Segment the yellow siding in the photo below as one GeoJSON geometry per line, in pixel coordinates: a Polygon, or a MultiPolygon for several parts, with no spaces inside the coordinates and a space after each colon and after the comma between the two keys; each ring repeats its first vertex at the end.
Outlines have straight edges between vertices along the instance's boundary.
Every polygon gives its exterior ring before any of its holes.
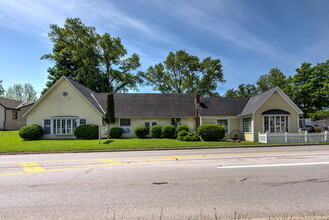
{"type": "Polygon", "coordinates": [[[26,110],[30,108],[30,106],[27,106],[20,109],[21,110],[16,110],[6,109],[6,116],[5,129],[8,130],[18,130],[24,126],[26,125],[26,119],[23,117],[22,116],[25,112],[26,110]],[[13,119],[12,117],[13,111],[17,111],[17,119],[13,119]]]}
{"type": "Polygon", "coordinates": [[[253,142],[253,133],[242,133],[243,140],[251,142],[253,142]]]}
{"type": "Polygon", "coordinates": [[[230,133],[235,130],[241,131],[240,130],[240,118],[232,116],[220,116],[222,117],[216,116],[203,116],[201,120],[202,122],[202,124],[215,124],[217,123],[217,119],[228,119],[229,121],[229,129],[227,134],[225,134],[225,138],[231,138],[230,133]]]}
{"type": "MultiPolygon", "coordinates": [[[[165,125],[171,124],[171,118],[131,118],[131,133],[124,134],[123,136],[126,137],[134,137],[134,128],[138,126],[144,126],[144,122],[147,121],[156,121],[158,125],[162,127],[165,125]]],[[[193,118],[181,118],[181,120],[182,124],[186,125],[189,127],[190,131],[195,131],[195,119],[193,118]]],[[[115,127],[119,127],[119,118],[116,118],[116,123],[114,124],[110,124],[110,128],[115,127]]]]}
{"type": "MultiPolygon", "coordinates": [[[[33,124],[43,125],[43,119],[49,119],[53,116],[77,116],[81,118],[86,119],[88,124],[95,124],[100,125],[102,120],[102,116],[82,95],[71,85],[64,79],[45,97],[41,101],[26,117],[28,125],[33,124]],[[63,91],[69,94],[67,96],[63,96],[63,91]]],[[[53,135],[54,138],[72,138],[75,136],[65,136],[53,135]]],[[[48,135],[43,138],[50,138],[52,135],[48,135]]]]}
{"type": "Polygon", "coordinates": [[[291,106],[278,92],[274,92],[259,108],[255,113],[254,118],[254,141],[258,141],[258,132],[263,132],[262,129],[262,113],[265,111],[272,109],[278,109],[286,111],[290,113],[290,132],[293,133],[297,133],[298,131],[298,115],[297,113],[291,106]]]}

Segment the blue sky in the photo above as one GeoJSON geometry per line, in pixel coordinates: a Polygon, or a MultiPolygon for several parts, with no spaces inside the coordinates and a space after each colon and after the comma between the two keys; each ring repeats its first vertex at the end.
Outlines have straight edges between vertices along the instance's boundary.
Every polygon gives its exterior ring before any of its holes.
{"type": "MultiPolygon", "coordinates": [[[[222,96],[229,88],[235,88],[242,83],[255,83],[260,75],[268,73],[271,67],[279,67],[285,75],[293,75],[302,62],[309,62],[315,64],[329,59],[329,1],[325,0],[175,0],[122,0],[118,1],[110,0],[0,0],[0,78],[5,89],[16,83],[31,83],[38,92],[43,89],[47,80],[47,68],[53,65],[50,61],[40,60],[41,55],[52,52],[52,45],[48,39],[49,24],[57,24],[62,26],[67,17],[79,17],[86,25],[95,26],[99,33],[107,32],[116,37],[120,37],[129,54],[136,53],[140,55],[142,66],[141,70],[145,70],[151,65],[164,61],[170,51],[184,50],[203,59],[208,56],[222,61],[225,83],[219,85],[218,91],[222,96]]],[[[139,92],[151,92],[149,87],[141,87],[139,92]]]]}

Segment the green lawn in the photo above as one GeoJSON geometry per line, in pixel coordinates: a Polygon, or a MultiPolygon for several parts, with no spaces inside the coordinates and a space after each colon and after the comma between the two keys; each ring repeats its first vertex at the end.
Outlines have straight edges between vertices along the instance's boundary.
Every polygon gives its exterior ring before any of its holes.
{"type": "Polygon", "coordinates": [[[60,151],[83,150],[93,150],[116,149],[126,149],[149,148],[166,148],[189,147],[217,146],[230,146],[253,145],[261,144],[262,143],[243,142],[239,143],[223,142],[188,142],[180,141],[173,139],[143,139],[131,138],[113,139],[107,140],[105,139],[101,140],[101,144],[98,144],[98,140],[48,140],[26,141],[22,140],[19,136],[17,131],[0,131],[0,152],[24,152],[47,151],[60,151]]]}

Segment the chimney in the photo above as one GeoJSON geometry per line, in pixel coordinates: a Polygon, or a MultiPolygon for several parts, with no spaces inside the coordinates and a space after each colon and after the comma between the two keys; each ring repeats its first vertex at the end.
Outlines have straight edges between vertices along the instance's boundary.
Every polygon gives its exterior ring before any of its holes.
{"type": "Polygon", "coordinates": [[[200,103],[200,96],[201,95],[197,94],[195,96],[195,103],[196,105],[200,103]]]}

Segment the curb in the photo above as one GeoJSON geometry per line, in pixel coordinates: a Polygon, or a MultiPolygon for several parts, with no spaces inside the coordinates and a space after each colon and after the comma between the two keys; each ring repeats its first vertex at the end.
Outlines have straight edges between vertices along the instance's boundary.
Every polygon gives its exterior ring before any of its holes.
{"type": "Polygon", "coordinates": [[[235,148],[239,149],[244,148],[259,148],[280,147],[302,146],[327,145],[329,146],[329,143],[302,143],[300,144],[284,144],[262,145],[250,145],[228,146],[215,146],[193,147],[188,147],[166,148],[148,148],[126,149],[113,149],[91,150],[84,150],[62,151],[50,151],[28,152],[12,152],[0,153],[0,155],[16,155],[37,154],[48,154],[67,153],[92,153],[113,152],[126,152],[147,151],[157,151],[178,150],[189,150],[198,149],[196,150],[205,149],[231,149],[235,148]]]}

